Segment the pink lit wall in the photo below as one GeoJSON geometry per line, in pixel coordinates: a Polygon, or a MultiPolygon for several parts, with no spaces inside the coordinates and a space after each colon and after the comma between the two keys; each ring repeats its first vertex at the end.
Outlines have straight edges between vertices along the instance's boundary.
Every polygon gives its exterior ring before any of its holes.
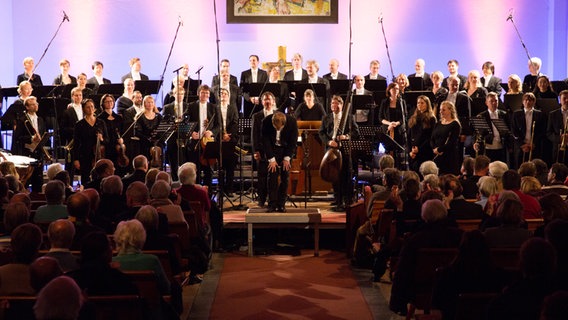
{"type": "MultiPolygon", "coordinates": [[[[63,9],[70,16],[70,23],[65,22],[36,72],[49,84],[59,72],[58,61],[63,58],[71,60],[71,74],[86,73],[91,76],[90,64],[95,60],[101,60],[105,65],[105,76],[117,83],[121,76],[129,71],[128,59],[138,55],[142,60],[142,72],[157,80],[161,76],[180,15],[185,23],[180,30],[166,73],[166,79],[171,79],[173,69],[188,61],[192,74],[198,66],[203,65],[202,79],[209,83],[217,65],[215,23],[212,0],[2,0],[0,18],[0,35],[2,42],[0,53],[0,84],[4,87],[14,86],[17,74],[22,72],[22,58],[31,56],[38,60],[61,20],[63,9]]],[[[464,74],[473,69],[479,69],[484,60],[495,62],[497,75],[503,78],[512,73],[527,74],[527,58],[512,24],[506,21],[510,7],[514,9],[514,19],[531,55],[543,58],[543,72],[555,79],[564,79],[567,75],[567,31],[568,9],[564,0],[463,0],[457,1],[435,0],[400,0],[396,1],[352,0],[353,47],[352,74],[368,74],[369,60],[378,59],[382,62],[381,73],[390,78],[390,69],[378,18],[382,14],[391,56],[394,73],[412,73],[415,58],[425,58],[427,71],[440,70],[447,75],[446,61],[456,58],[460,63],[460,73],[464,74]]],[[[295,51],[302,53],[305,59],[316,59],[321,65],[320,75],[326,73],[328,60],[333,57],[340,59],[342,72],[348,73],[349,25],[349,0],[339,0],[339,24],[226,24],[226,0],[216,0],[220,40],[220,56],[232,60],[231,70],[238,78],[241,71],[248,68],[248,55],[259,54],[261,61],[276,61],[278,45],[286,45],[289,59],[295,51]]]]}

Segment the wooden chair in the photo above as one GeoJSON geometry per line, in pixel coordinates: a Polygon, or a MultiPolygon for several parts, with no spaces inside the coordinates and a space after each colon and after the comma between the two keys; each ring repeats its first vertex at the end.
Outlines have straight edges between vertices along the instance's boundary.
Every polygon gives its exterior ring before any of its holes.
{"type": "Polygon", "coordinates": [[[94,317],[98,320],[110,320],[133,319],[144,319],[144,307],[142,299],[137,295],[118,295],[116,296],[91,296],[85,301],[86,305],[91,304],[94,309],[96,316],[94,317]]]}
{"type": "Polygon", "coordinates": [[[370,219],[373,226],[374,225],[376,224],[380,214],[380,212],[384,209],[385,201],[381,200],[376,200],[371,204],[372,208],[372,211],[370,219]]]}
{"type": "Polygon", "coordinates": [[[389,237],[394,215],[394,209],[386,209],[382,208],[380,212],[375,226],[375,234],[373,238],[374,241],[384,244],[388,243],[389,237]]]}
{"type": "Polygon", "coordinates": [[[36,301],[36,296],[0,296],[0,319],[9,320],[35,320],[34,312],[33,307],[36,301]]]}
{"type": "Polygon", "coordinates": [[[519,260],[520,248],[491,248],[490,252],[492,260],[495,266],[500,267],[506,270],[511,271],[519,271],[519,260]]]}
{"type": "Polygon", "coordinates": [[[480,219],[457,219],[456,222],[458,226],[458,228],[464,231],[465,232],[474,230],[478,230],[482,220],[480,219]]]}
{"type": "Polygon", "coordinates": [[[156,256],[158,257],[166,275],[171,282],[174,278],[175,274],[173,273],[169,252],[166,250],[144,250],[143,253],[147,254],[151,254],[156,256]]]}
{"type": "Polygon", "coordinates": [[[527,222],[527,227],[529,231],[531,234],[532,235],[536,229],[544,224],[544,220],[542,218],[540,219],[525,219],[526,224],[527,222]]]}
{"type": "Polygon", "coordinates": [[[416,295],[414,300],[409,305],[406,319],[412,319],[416,309],[424,310],[425,315],[429,313],[431,306],[431,297],[432,291],[436,277],[436,269],[450,264],[457,254],[458,252],[457,248],[418,248],[414,277],[414,288],[416,295]]]}
{"type": "MultiPolygon", "coordinates": [[[[140,296],[146,304],[147,304],[151,307],[160,307],[163,297],[158,287],[157,277],[153,271],[123,271],[131,280],[137,287],[139,291],[140,296]]],[[[165,296],[165,300],[169,300],[169,296],[165,296]]]]}
{"type": "Polygon", "coordinates": [[[169,229],[170,233],[178,234],[181,247],[181,254],[184,258],[189,256],[191,249],[191,236],[187,224],[184,222],[179,222],[175,223],[169,223],[169,229]]]}

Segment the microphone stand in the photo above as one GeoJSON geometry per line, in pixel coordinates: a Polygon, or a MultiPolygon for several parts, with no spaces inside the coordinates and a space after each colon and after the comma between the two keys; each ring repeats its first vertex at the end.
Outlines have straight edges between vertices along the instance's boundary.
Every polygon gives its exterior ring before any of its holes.
{"type": "Polygon", "coordinates": [[[511,21],[512,24],[517,34],[522,46],[524,49],[529,61],[531,61],[531,57],[527,48],[518,30],[513,18],[513,14],[511,12],[507,19],[507,21],[511,21]]]}
{"type": "Polygon", "coordinates": [[[408,151],[407,153],[408,148],[407,125],[407,108],[406,101],[400,97],[399,98],[401,103],[402,123],[402,127],[404,143],[404,149],[403,151],[404,159],[403,159],[406,170],[407,171],[409,171],[409,166],[408,151]]]}
{"type": "MultiPolygon", "coordinates": [[[[162,74],[161,74],[158,87],[158,92],[159,94],[161,89],[162,90],[163,83],[166,70],[172,53],[178,34],[180,28],[183,24],[180,17],[178,21],[178,25],[176,29],[174,37],[167,57],[162,74]]],[[[162,98],[163,96],[163,90],[162,92],[162,98]]],[[[179,72],[179,69],[176,71],[179,72]]],[[[177,82],[177,77],[176,80],[177,82]]]]}
{"type": "Polygon", "coordinates": [[[391,60],[390,53],[386,36],[384,28],[384,26],[382,14],[381,15],[379,19],[379,23],[381,24],[381,27],[385,43],[387,55],[389,63],[392,79],[393,82],[397,81],[396,80],[396,78],[395,78],[391,60]]]}
{"type": "Polygon", "coordinates": [[[39,66],[46,54],[51,44],[57,35],[62,25],[66,20],[69,21],[67,15],[66,17],[65,13],[55,33],[47,45],[43,53],[36,64],[35,63],[34,69],[33,69],[29,78],[31,81],[36,70],[39,66]]]}

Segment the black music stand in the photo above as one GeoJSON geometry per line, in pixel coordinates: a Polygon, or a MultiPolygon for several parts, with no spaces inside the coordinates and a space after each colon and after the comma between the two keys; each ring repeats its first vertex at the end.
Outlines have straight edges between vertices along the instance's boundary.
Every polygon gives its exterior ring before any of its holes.
{"type": "Polygon", "coordinates": [[[114,96],[115,98],[122,95],[124,92],[124,85],[121,83],[117,83],[111,84],[113,83],[109,84],[100,84],[98,88],[97,93],[102,95],[106,94],[110,94],[114,96]]]}
{"type": "Polygon", "coordinates": [[[484,139],[486,135],[490,132],[492,132],[492,129],[484,117],[471,117],[470,119],[470,123],[473,127],[473,128],[477,135],[483,139],[484,139]]]}
{"type": "Polygon", "coordinates": [[[136,81],[135,82],[135,90],[137,90],[141,92],[143,96],[157,94],[159,90],[161,82],[162,81],[156,80],[138,80],[136,81]]]}
{"type": "Polygon", "coordinates": [[[305,91],[309,89],[313,90],[315,94],[316,101],[322,104],[322,105],[326,111],[328,109],[327,104],[327,89],[325,84],[319,83],[298,83],[294,85],[294,90],[296,93],[296,106],[303,102],[304,96],[305,91]]]}
{"type": "Polygon", "coordinates": [[[387,98],[386,93],[386,91],[374,91],[373,93],[373,97],[376,105],[380,105],[382,101],[383,100],[387,98]]]}
{"type": "Polygon", "coordinates": [[[506,111],[511,113],[518,110],[522,109],[523,107],[522,100],[523,96],[522,92],[518,94],[505,94],[504,97],[504,101],[503,103],[506,111]]]}
{"type": "Polygon", "coordinates": [[[357,110],[367,110],[369,111],[366,125],[374,125],[375,109],[376,105],[374,99],[372,95],[352,95],[352,107],[351,109],[354,116],[356,115],[357,110]]]}
{"type": "Polygon", "coordinates": [[[409,88],[413,91],[423,91],[425,88],[425,83],[424,78],[420,77],[410,77],[408,78],[409,82],[409,88]]]}
{"type": "MultiPolygon", "coordinates": [[[[203,157],[208,160],[215,159],[219,160],[221,155],[220,154],[220,142],[216,140],[217,141],[208,142],[205,146],[203,153],[203,157]]],[[[236,146],[236,142],[228,141],[230,142],[222,142],[222,147],[223,161],[234,161],[234,151],[236,146]]],[[[223,198],[228,200],[231,205],[231,208],[235,207],[233,202],[221,187],[224,176],[224,170],[219,162],[218,162],[219,170],[217,188],[217,192],[223,193],[223,198]]],[[[219,206],[223,207],[223,204],[219,202],[219,206]]]]}
{"type": "Polygon", "coordinates": [[[378,135],[378,140],[380,144],[381,142],[386,150],[387,150],[400,152],[405,150],[404,146],[401,145],[393,139],[387,134],[379,130],[378,135]]]}
{"type": "Polygon", "coordinates": [[[383,79],[366,79],[365,82],[364,88],[366,89],[374,92],[379,91],[386,91],[387,87],[387,80],[383,79]]]}
{"type": "MultiPolygon", "coordinates": [[[[509,138],[512,134],[507,124],[504,119],[491,119],[492,124],[493,124],[499,133],[500,137],[506,141],[510,140],[509,138]]],[[[507,163],[510,163],[510,153],[506,151],[506,159],[507,163]]]]}
{"type": "Polygon", "coordinates": [[[350,89],[351,80],[347,79],[337,79],[335,80],[329,80],[330,86],[330,95],[342,95],[344,96],[350,91],[351,87],[350,89]]]}
{"type": "MultiPolygon", "coordinates": [[[[351,146],[351,161],[361,161],[364,163],[368,161],[372,161],[373,157],[374,143],[372,139],[365,139],[363,140],[350,140],[351,146]]],[[[372,184],[375,179],[373,167],[371,165],[370,172],[370,176],[361,175],[357,171],[356,178],[357,186],[359,186],[359,181],[364,181],[368,182],[372,184]]],[[[362,193],[362,190],[358,189],[358,193],[362,193]]],[[[361,133],[361,126],[360,128],[359,128],[361,133]]]]}
{"type": "MultiPolygon", "coordinates": [[[[179,168],[182,157],[182,149],[186,147],[186,141],[191,137],[191,133],[195,130],[198,125],[198,122],[189,122],[183,121],[177,124],[177,135],[176,139],[177,145],[177,168],[179,168]]],[[[177,171],[174,175],[177,176],[177,171]]],[[[170,169],[172,167],[170,163],[170,169]]]]}
{"type": "MultiPolygon", "coordinates": [[[[53,134],[48,132],[45,132],[42,136],[40,141],[38,143],[33,150],[29,150],[33,153],[36,152],[37,156],[41,158],[42,157],[46,155],[49,155],[48,151],[44,149],[45,144],[47,143],[53,134]],[[42,152],[39,151],[41,150],[42,152]]],[[[50,158],[48,156],[46,160],[48,160],[49,162],[50,158]]]]}
{"type": "Polygon", "coordinates": [[[275,97],[279,97],[281,94],[281,83],[244,83],[243,86],[243,92],[249,92],[251,97],[261,97],[262,93],[267,92],[271,92],[275,97]]]}
{"type": "Polygon", "coordinates": [[[485,103],[486,98],[473,98],[471,101],[471,116],[474,117],[476,116],[487,109],[487,107],[485,103]]]}
{"type": "Polygon", "coordinates": [[[550,112],[560,108],[560,106],[557,99],[551,98],[547,98],[549,99],[537,99],[536,101],[536,105],[547,117],[550,112]]]}
{"type": "MultiPolygon", "coordinates": [[[[160,146],[167,142],[171,136],[172,136],[176,129],[177,125],[176,123],[169,123],[163,120],[152,132],[150,135],[150,140],[155,141],[154,146],[160,146]]],[[[164,169],[164,161],[163,157],[161,160],[160,169],[164,169]]]]}
{"type": "Polygon", "coordinates": [[[254,171],[253,169],[254,155],[250,155],[253,157],[253,161],[251,161],[251,188],[245,192],[244,190],[243,169],[243,162],[244,142],[244,135],[250,135],[251,131],[252,123],[252,118],[238,118],[238,131],[239,137],[238,142],[240,150],[239,151],[239,174],[240,184],[239,205],[233,207],[234,210],[247,210],[249,207],[242,205],[242,196],[248,197],[252,201],[254,201],[255,192],[254,185],[254,171]],[[245,195],[250,192],[251,196],[249,197],[245,195]]]}

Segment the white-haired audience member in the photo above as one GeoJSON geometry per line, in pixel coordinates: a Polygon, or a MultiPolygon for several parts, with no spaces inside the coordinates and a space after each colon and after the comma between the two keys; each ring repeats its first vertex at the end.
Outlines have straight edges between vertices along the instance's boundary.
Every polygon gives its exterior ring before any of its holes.
{"type": "Polygon", "coordinates": [[[429,174],[433,174],[437,176],[439,174],[439,170],[435,162],[433,161],[425,161],[420,165],[419,170],[421,176],[424,177],[429,174]]]}

